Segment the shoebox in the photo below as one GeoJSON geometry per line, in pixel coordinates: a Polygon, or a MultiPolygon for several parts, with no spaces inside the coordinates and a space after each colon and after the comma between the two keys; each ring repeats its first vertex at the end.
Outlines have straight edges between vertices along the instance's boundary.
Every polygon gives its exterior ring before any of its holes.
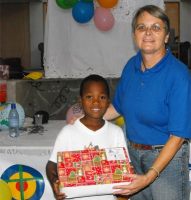
{"type": "Polygon", "coordinates": [[[121,147],[115,147],[117,148],[93,149],[88,149],[76,151],[70,151],[58,152],[57,158],[58,160],[57,164],[58,170],[58,174],[60,182],[60,190],[66,194],[67,198],[71,198],[87,196],[101,195],[112,194],[114,185],[124,184],[128,184],[132,181],[127,175],[135,172],[130,162],[128,153],[125,148],[121,147]]]}

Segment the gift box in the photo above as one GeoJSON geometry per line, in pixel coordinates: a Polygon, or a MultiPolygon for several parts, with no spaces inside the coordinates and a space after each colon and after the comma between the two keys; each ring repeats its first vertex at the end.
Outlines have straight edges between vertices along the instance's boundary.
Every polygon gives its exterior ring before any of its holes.
{"type": "Polygon", "coordinates": [[[58,172],[58,176],[60,181],[61,191],[65,193],[68,198],[99,195],[112,194],[113,190],[112,187],[115,185],[124,184],[128,184],[132,181],[127,175],[134,173],[128,154],[125,148],[119,147],[114,148],[96,149],[88,149],[76,151],[70,151],[58,152],[57,156],[58,162],[57,161],[58,172]]]}

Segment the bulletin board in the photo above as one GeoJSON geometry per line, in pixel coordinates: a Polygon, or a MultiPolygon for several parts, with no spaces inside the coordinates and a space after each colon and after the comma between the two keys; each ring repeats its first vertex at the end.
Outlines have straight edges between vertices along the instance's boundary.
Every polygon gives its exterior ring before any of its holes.
{"type": "MultiPolygon", "coordinates": [[[[136,9],[147,4],[153,4],[163,8],[164,4],[163,0],[119,0],[116,6],[110,9],[115,19],[114,26],[108,31],[101,31],[96,28],[93,19],[86,23],[78,23],[72,18],[72,9],[64,9],[58,6],[55,0],[51,1],[48,1],[48,7],[46,20],[45,37],[45,51],[44,58],[45,74],[46,78],[82,78],[93,73],[99,74],[105,77],[120,77],[122,70],[128,59],[134,55],[136,51],[132,38],[131,23],[133,15],[136,9]]],[[[100,5],[94,0],[94,7],[96,8],[100,5]]]]}

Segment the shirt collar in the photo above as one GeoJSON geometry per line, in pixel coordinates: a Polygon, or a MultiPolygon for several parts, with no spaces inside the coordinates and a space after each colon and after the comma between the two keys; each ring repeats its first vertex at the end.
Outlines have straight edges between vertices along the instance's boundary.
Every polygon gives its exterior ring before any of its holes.
{"type": "MultiPolygon", "coordinates": [[[[162,68],[164,67],[164,63],[166,63],[165,61],[167,60],[170,55],[172,55],[171,51],[169,51],[171,50],[167,48],[166,51],[166,53],[162,59],[151,68],[146,70],[148,72],[149,72],[153,73],[158,71],[162,68]]],[[[141,72],[142,73],[143,73],[145,72],[142,72],[141,67],[142,58],[141,51],[138,51],[137,56],[136,54],[135,69],[141,72]]]]}

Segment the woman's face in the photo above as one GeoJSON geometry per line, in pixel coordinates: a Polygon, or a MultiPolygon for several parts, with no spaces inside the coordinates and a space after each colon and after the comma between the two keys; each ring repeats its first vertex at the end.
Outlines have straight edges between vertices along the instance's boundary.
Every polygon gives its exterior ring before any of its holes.
{"type": "Polygon", "coordinates": [[[165,51],[165,43],[169,42],[168,41],[169,35],[166,33],[165,26],[164,22],[160,19],[153,16],[146,12],[144,12],[138,17],[134,33],[134,39],[137,46],[141,51],[142,53],[146,54],[150,54],[161,53],[165,51]]]}

